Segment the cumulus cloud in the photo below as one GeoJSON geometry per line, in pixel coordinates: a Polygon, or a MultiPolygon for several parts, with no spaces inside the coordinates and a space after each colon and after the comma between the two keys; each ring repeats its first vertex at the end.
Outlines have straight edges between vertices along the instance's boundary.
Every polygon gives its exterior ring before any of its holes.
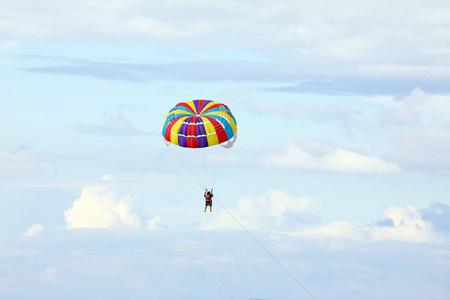
{"type": "Polygon", "coordinates": [[[389,133],[392,145],[392,149],[386,156],[391,161],[395,162],[400,165],[405,169],[413,169],[446,170],[450,169],[450,160],[448,154],[450,150],[450,97],[446,95],[429,94],[420,88],[416,88],[408,95],[402,98],[384,97],[376,97],[366,98],[367,101],[378,107],[378,123],[380,132],[389,133]]]}
{"type": "Polygon", "coordinates": [[[23,234],[23,235],[28,237],[37,235],[37,234],[41,232],[44,228],[42,225],[35,223],[34,223],[31,228],[27,229],[23,234]]]}
{"type": "Polygon", "coordinates": [[[64,211],[67,229],[86,228],[108,228],[127,227],[138,228],[141,224],[138,214],[134,212],[134,204],[137,196],[123,195],[117,192],[112,186],[92,186],[86,187],[82,190],[80,198],[73,202],[73,207],[64,211]]]}
{"type": "Polygon", "coordinates": [[[159,217],[160,216],[157,216],[153,218],[147,220],[147,229],[151,230],[155,230],[162,229],[159,226],[159,224],[161,221],[159,217]]]}
{"type": "Polygon", "coordinates": [[[291,219],[295,219],[299,222],[311,222],[310,217],[306,211],[313,204],[313,199],[307,197],[293,198],[284,192],[270,189],[266,195],[262,195],[254,198],[244,197],[239,199],[237,209],[229,208],[228,211],[237,219],[239,223],[225,211],[221,210],[218,215],[213,221],[203,222],[198,226],[198,229],[207,230],[231,228],[236,229],[241,228],[240,223],[247,229],[252,230],[271,229],[276,228],[292,221],[291,219]]]}
{"type": "MultiPolygon", "coordinates": [[[[268,167],[272,167],[292,169],[303,169],[323,171],[343,173],[360,173],[364,174],[375,173],[383,174],[399,172],[400,168],[396,164],[388,162],[376,157],[361,154],[351,151],[338,148],[316,149],[321,151],[317,156],[317,152],[307,151],[299,146],[289,143],[281,153],[269,155],[262,160],[262,165],[268,167]]],[[[315,146],[319,146],[316,141],[311,141],[310,145],[315,146]]]]}
{"type": "Polygon", "coordinates": [[[441,240],[441,236],[433,230],[433,224],[425,219],[416,208],[412,206],[402,207],[397,207],[392,205],[382,213],[380,222],[370,226],[356,222],[340,221],[336,221],[315,226],[311,226],[305,229],[292,232],[285,232],[288,234],[300,236],[329,236],[347,238],[347,239],[374,242],[372,241],[390,240],[414,242],[433,242],[441,240]]]}
{"type": "Polygon", "coordinates": [[[439,125],[450,122],[450,97],[446,95],[432,94],[428,94],[421,87],[416,87],[407,95],[399,99],[390,97],[390,98],[377,97],[367,98],[367,101],[379,106],[378,114],[381,125],[406,125],[419,127],[420,126],[432,126],[439,125]]]}
{"type": "Polygon", "coordinates": [[[430,242],[439,240],[438,236],[434,231],[431,223],[424,220],[417,209],[412,206],[407,206],[406,208],[396,207],[391,205],[389,209],[385,210],[382,215],[382,220],[391,220],[394,226],[376,226],[371,229],[372,237],[376,240],[388,239],[404,241],[423,242],[430,242]]]}
{"type": "Polygon", "coordinates": [[[204,221],[199,224],[198,229],[203,230],[230,229],[241,229],[241,225],[248,230],[267,230],[293,236],[314,237],[326,237],[341,238],[358,241],[369,242],[388,240],[414,242],[435,242],[440,241],[444,238],[436,229],[441,232],[450,231],[447,220],[450,211],[449,206],[442,204],[435,204],[424,210],[419,210],[413,206],[399,207],[392,205],[381,213],[379,221],[374,224],[365,224],[344,220],[325,223],[321,222],[320,217],[310,214],[311,208],[315,201],[311,198],[304,197],[294,198],[282,191],[270,190],[266,194],[252,198],[246,197],[240,198],[236,208],[227,208],[228,212],[222,209],[212,221],[204,221]]]}
{"type": "Polygon", "coordinates": [[[409,106],[405,106],[397,109],[391,108],[387,108],[383,107],[379,109],[378,114],[380,121],[381,125],[418,125],[420,121],[420,115],[418,111],[413,107],[409,106]]]}
{"type": "MultiPolygon", "coordinates": [[[[248,230],[268,230],[294,236],[313,237],[334,237],[358,241],[371,242],[387,240],[415,242],[434,242],[441,241],[443,237],[440,232],[444,233],[450,231],[450,224],[447,220],[450,213],[450,206],[440,203],[435,203],[428,208],[420,210],[412,206],[400,207],[392,205],[381,213],[379,221],[373,224],[365,224],[343,220],[326,223],[319,222],[321,218],[312,216],[309,212],[315,201],[306,197],[294,198],[282,191],[270,190],[266,194],[252,198],[246,197],[240,198],[236,208],[227,208],[228,212],[222,209],[212,221],[204,221],[199,224],[198,229],[203,230],[230,229],[241,229],[241,225],[248,230]]],[[[151,228],[154,223],[159,222],[159,218],[148,223],[151,228]]]]}

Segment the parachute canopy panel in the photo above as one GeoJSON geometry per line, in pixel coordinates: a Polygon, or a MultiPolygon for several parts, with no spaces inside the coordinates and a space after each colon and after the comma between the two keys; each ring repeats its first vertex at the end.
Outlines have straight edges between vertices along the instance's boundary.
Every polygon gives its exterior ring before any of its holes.
{"type": "Polygon", "coordinates": [[[162,134],[166,142],[187,148],[203,148],[221,144],[230,146],[234,141],[237,130],[236,121],[228,107],[224,104],[210,100],[195,100],[191,101],[178,103],[175,107],[171,109],[166,117],[163,128],[162,134]]]}

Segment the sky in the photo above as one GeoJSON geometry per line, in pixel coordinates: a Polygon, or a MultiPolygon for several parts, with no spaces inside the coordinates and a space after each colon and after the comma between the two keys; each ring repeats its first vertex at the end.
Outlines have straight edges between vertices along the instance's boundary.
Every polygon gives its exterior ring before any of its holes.
{"type": "Polygon", "coordinates": [[[292,1],[117,0],[109,1],[1,0],[0,17],[0,299],[232,299],[241,300],[314,299],[450,299],[450,289],[450,93],[450,4],[443,1],[292,1]],[[237,121],[238,137],[232,149],[217,148],[207,163],[215,174],[208,176],[208,187],[214,187],[213,212],[204,212],[204,182],[197,177],[184,150],[165,145],[161,133],[165,117],[176,103],[205,98],[227,104],[237,121]]]}

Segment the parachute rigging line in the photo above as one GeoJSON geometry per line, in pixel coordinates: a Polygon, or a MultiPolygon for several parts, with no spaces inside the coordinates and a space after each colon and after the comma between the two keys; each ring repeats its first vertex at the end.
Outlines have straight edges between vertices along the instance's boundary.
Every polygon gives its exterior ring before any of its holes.
{"type": "Polygon", "coordinates": [[[315,300],[317,300],[306,287],[299,282],[279,261],[255,238],[242,224],[239,220],[234,217],[216,197],[214,197],[214,200],[218,202],[223,209],[233,218],[248,235],[265,251],[284,272],[288,275],[305,291],[315,300]]]}

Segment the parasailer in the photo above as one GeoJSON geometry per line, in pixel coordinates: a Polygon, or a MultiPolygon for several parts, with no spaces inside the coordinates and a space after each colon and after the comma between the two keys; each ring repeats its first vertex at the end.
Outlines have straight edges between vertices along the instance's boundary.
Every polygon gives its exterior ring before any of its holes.
{"type": "Polygon", "coordinates": [[[170,110],[165,120],[162,132],[166,145],[174,144],[180,149],[179,153],[191,174],[194,179],[201,185],[205,187],[211,187],[211,191],[209,195],[205,191],[205,212],[208,205],[212,212],[212,194],[213,180],[220,168],[220,163],[222,163],[226,155],[218,150],[231,148],[235,142],[237,137],[237,122],[227,105],[211,100],[200,99],[179,103],[170,110]],[[223,147],[217,147],[218,144],[223,147]],[[209,197],[207,201],[206,196],[209,197]]]}
{"type": "Polygon", "coordinates": [[[212,212],[212,203],[213,193],[213,189],[210,190],[212,191],[208,191],[206,188],[204,195],[205,199],[205,209],[204,211],[205,213],[208,206],[210,207],[210,211],[212,212]]]}

